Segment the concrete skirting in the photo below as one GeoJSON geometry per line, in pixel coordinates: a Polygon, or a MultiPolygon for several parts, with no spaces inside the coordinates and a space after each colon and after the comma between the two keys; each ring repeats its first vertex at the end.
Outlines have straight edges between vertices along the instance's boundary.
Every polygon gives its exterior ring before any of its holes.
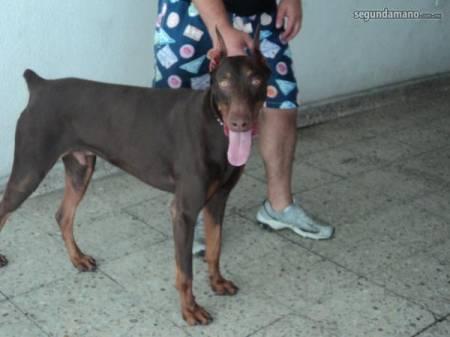
{"type": "MultiPolygon", "coordinates": [[[[405,101],[412,97],[419,97],[434,92],[450,92],[450,72],[405,81],[371,89],[365,90],[349,95],[338,96],[331,98],[303,104],[299,112],[297,122],[298,127],[302,127],[309,126],[331,120],[341,117],[389,105],[396,102],[405,101]]],[[[44,194],[64,187],[64,168],[60,161],[51,171],[35,193],[34,196],[44,194]]],[[[101,159],[98,159],[94,179],[96,179],[120,172],[120,170],[101,159]]],[[[0,194],[4,191],[8,177],[0,177],[0,194]]]]}
{"type": "Polygon", "coordinates": [[[369,89],[347,95],[333,97],[331,98],[308,103],[301,106],[297,120],[298,127],[308,126],[320,123],[356,113],[370,110],[407,100],[411,98],[415,98],[432,93],[446,92],[450,93],[450,72],[433,75],[409,80],[369,89]]]}

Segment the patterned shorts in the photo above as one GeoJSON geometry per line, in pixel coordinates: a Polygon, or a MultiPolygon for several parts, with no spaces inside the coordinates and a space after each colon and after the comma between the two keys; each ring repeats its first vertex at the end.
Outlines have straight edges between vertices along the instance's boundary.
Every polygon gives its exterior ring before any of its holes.
{"type": "MultiPolygon", "coordinates": [[[[208,72],[208,60],[205,55],[212,47],[212,42],[209,36],[207,29],[194,5],[187,1],[173,0],[159,0],[159,5],[154,42],[154,49],[156,61],[155,66],[155,76],[153,82],[153,87],[176,88],[183,87],[197,89],[206,89],[210,83],[210,76],[208,72]]],[[[275,21],[276,13],[263,13],[257,16],[244,17],[230,14],[234,27],[251,35],[255,29],[257,23],[261,21],[260,48],[272,72],[268,85],[266,106],[270,108],[285,109],[292,109],[298,106],[297,102],[298,88],[292,66],[291,52],[287,44],[283,43],[279,37],[281,30],[275,27],[275,21]]]]}

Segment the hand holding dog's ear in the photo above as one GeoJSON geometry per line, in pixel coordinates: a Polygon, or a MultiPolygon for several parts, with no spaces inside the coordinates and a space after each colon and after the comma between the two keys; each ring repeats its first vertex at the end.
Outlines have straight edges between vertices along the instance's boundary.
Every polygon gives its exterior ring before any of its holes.
{"type": "Polygon", "coordinates": [[[213,39],[213,48],[209,51],[207,56],[210,62],[209,67],[209,71],[212,72],[219,64],[221,59],[228,56],[246,55],[246,49],[253,50],[254,48],[254,42],[248,34],[244,32],[239,31],[231,27],[225,28],[221,28],[219,29],[216,25],[215,34],[215,39],[213,39]]]}
{"type": "Polygon", "coordinates": [[[213,40],[214,45],[214,49],[223,50],[222,43],[225,47],[226,51],[226,56],[246,55],[246,49],[253,50],[253,41],[251,37],[247,33],[237,30],[230,26],[228,27],[224,27],[217,29],[216,32],[216,39],[213,40]],[[220,30],[220,34],[221,35],[217,34],[217,30],[220,30]]]}

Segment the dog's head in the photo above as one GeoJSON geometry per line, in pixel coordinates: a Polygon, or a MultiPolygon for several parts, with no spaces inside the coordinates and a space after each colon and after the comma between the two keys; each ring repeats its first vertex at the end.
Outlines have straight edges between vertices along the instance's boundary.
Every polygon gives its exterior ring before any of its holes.
{"type": "Polygon", "coordinates": [[[266,99],[267,87],[267,82],[270,75],[270,71],[259,48],[259,25],[254,34],[253,49],[245,56],[227,56],[227,50],[223,39],[218,29],[217,31],[220,49],[212,52],[215,54],[211,57],[211,90],[214,103],[223,122],[225,134],[230,137],[230,146],[228,156],[230,163],[235,166],[242,166],[248,160],[249,150],[243,148],[242,144],[251,142],[251,137],[256,131],[259,113],[266,99]]]}

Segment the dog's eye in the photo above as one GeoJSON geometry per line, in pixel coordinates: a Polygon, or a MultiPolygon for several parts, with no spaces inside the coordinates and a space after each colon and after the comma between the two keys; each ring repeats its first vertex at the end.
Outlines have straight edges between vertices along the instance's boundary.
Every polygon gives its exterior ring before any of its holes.
{"type": "Polygon", "coordinates": [[[253,77],[251,80],[251,84],[254,86],[260,86],[262,82],[260,78],[256,77],[253,77]]]}
{"type": "Polygon", "coordinates": [[[222,89],[226,89],[230,87],[231,85],[230,81],[226,79],[222,79],[224,80],[219,81],[218,85],[219,83],[219,85],[222,89]]]}

